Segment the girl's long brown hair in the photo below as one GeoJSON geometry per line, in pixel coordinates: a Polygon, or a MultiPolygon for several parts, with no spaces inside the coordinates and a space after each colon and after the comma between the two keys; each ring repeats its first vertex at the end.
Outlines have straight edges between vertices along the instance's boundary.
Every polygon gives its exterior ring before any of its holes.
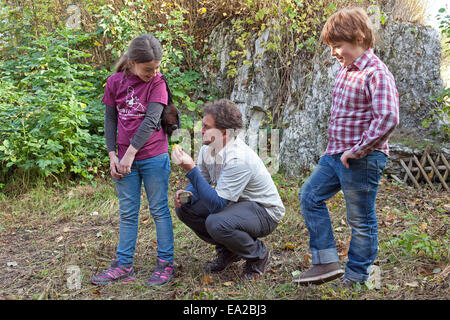
{"type": "Polygon", "coordinates": [[[126,53],[122,56],[118,62],[115,67],[115,72],[123,72],[125,77],[130,68],[129,61],[134,61],[137,63],[142,63],[151,61],[155,60],[160,61],[162,58],[162,47],[160,43],[156,37],[151,34],[144,34],[137,37],[132,40],[128,49],[126,53]]]}

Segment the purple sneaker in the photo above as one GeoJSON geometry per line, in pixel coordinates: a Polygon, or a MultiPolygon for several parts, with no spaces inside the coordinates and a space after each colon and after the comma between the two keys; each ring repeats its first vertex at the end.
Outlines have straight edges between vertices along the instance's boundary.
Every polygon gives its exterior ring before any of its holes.
{"type": "Polygon", "coordinates": [[[146,285],[149,286],[160,286],[164,285],[174,278],[175,276],[175,270],[174,265],[172,262],[163,260],[158,258],[157,259],[156,269],[151,278],[147,281],[146,285]]]}
{"type": "Polygon", "coordinates": [[[119,262],[118,259],[113,259],[109,268],[105,270],[101,273],[97,275],[92,276],[91,283],[98,285],[105,285],[114,281],[128,282],[136,279],[134,269],[134,267],[119,266],[119,262]]]}

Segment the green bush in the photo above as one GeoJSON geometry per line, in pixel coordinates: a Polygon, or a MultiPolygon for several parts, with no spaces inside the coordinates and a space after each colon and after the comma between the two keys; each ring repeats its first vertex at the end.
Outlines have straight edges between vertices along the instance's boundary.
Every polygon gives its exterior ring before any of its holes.
{"type": "Polygon", "coordinates": [[[68,172],[87,177],[101,166],[102,157],[98,157],[101,146],[98,136],[90,134],[86,108],[90,101],[89,97],[94,96],[96,89],[89,80],[94,78],[93,68],[78,61],[91,55],[80,49],[91,35],[80,32],[76,33],[65,29],[59,29],[51,35],[43,33],[40,37],[28,36],[28,45],[19,47],[12,51],[9,60],[0,61],[0,68],[2,75],[0,82],[0,160],[3,174],[12,169],[17,168],[44,176],[57,173],[68,172]]]}
{"type": "Polygon", "coordinates": [[[97,29],[89,34],[81,29],[67,30],[62,20],[58,23],[51,13],[62,9],[44,1],[38,2],[49,14],[42,16],[43,21],[38,21],[40,16],[24,4],[8,3],[0,13],[0,33],[3,37],[0,48],[2,55],[0,62],[1,77],[0,82],[0,182],[4,182],[7,177],[19,171],[32,176],[45,176],[67,173],[89,178],[108,163],[103,134],[104,106],[101,101],[107,77],[112,74],[114,62],[123,54],[133,38],[142,33],[152,33],[162,42],[164,54],[162,64],[162,71],[167,77],[173,93],[175,102],[182,112],[182,128],[192,129],[194,121],[199,115],[202,100],[196,94],[212,99],[208,91],[199,82],[201,75],[195,62],[199,54],[194,47],[194,37],[187,32],[185,16],[188,12],[177,4],[162,18],[152,14],[154,4],[145,0],[126,1],[127,5],[119,10],[107,2],[91,10],[97,29]]]}

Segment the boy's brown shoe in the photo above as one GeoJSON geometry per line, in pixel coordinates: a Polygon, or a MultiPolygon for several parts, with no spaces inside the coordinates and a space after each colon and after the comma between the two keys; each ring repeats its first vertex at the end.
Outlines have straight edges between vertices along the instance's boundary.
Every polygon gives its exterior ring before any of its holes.
{"type": "Polygon", "coordinates": [[[299,278],[292,281],[298,283],[301,285],[320,284],[336,279],[340,277],[344,274],[344,270],[341,269],[339,262],[332,262],[334,263],[322,264],[316,264],[306,271],[301,274],[299,278]]]}

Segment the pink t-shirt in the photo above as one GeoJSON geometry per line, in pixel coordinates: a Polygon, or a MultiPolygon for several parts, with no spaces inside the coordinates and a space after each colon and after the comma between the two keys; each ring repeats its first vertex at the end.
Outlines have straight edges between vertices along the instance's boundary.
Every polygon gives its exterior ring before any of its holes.
{"type": "MultiPolygon", "coordinates": [[[[116,108],[118,113],[118,131],[117,135],[118,157],[122,158],[130,144],[130,140],[134,137],[145,116],[147,107],[149,103],[154,102],[167,105],[168,101],[168,95],[165,82],[162,78],[162,74],[159,73],[148,82],[144,82],[137,76],[127,72],[127,77],[123,79],[124,75],[121,71],[110,76],[107,81],[102,102],[107,106],[116,108]]],[[[149,139],[137,153],[134,160],[141,160],[157,156],[168,151],[168,140],[162,128],[159,131],[155,130],[149,139]]]]}

